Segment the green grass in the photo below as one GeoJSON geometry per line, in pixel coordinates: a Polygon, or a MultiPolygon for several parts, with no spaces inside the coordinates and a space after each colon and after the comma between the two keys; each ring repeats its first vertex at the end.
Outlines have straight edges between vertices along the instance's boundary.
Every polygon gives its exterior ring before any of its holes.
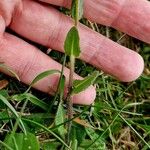
{"type": "MultiPolygon", "coordinates": [[[[145,61],[145,69],[143,75],[137,80],[131,83],[122,83],[101,72],[101,74],[95,82],[97,93],[96,100],[92,106],[80,106],[78,105],[74,106],[74,111],[76,119],[73,121],[73,125],[71,133],[72,142],[71,149],[76,150],[74,149],[82,150],[86,149],[97,150],[103,150],[107,149],[118,150],[125,150],[129,149],[140,150],[146,150],[150,149],[150,115],[149,111],[150,107],[150,50],[150,46],[126,35],[113,29],[89,23],[86,19],[82,22],[97,31],[109,37],[115,41],[119,41],[120,44],[132,49],[136,49],[143,57],[145,61]],[[123,39],[119,38],[123,36],[123,39]]],[[[62,118],[66,112],[66,106],[64,103],[62,108],[59,104],[59,112],[57,111],[59,103],[52,103],[53,97],[30,88],[29,93],[24,93],[29,87],[1,73],[0,76],[0,80],[4,79],[8,80],[9,84],[5,89],[0,90],[0,149],[12,149],[11,146],[16,150],[21,142],[25,143],[25,137],[29,138],[28,144],[32,145],[32,140],[35,146],[27,148],[35,150],[40,148],[43,150],[53,150],[67,148],[64,135],[66,133],[65,128],[66,119],[62,118]],[[21,134],[26,131],[28,135],[21,134]],[[64,119],[65,123],[61,123],[64,119]],[[46,110],[48,106],[50,109],[46,110]]],[[[84,77],[96,70],[95,68],[79,60],[76,62],[76,72],[80,75],[84,77]]],[[[59,62],[63,62],[63,55],[58,52],[52,51],[49,55],[59,62]]],[[[58,102],[58,99],[55,100],[58,102]]]]}

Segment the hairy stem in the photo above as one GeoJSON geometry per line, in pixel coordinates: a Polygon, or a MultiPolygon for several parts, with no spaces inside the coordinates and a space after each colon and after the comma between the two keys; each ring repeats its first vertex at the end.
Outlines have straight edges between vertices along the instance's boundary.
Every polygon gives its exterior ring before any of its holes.
{"type": "MultiPolygon", "coordinates": [[[[67,110],[68,116],[68,120],[71,120],[73,117],[73,108],[72,95],[71,94],[72,90],[73,86],[72,88],[73,84],[73,77],[75,65],[75,58],[72,54],[72,56],[70,56],[70,68],[69,83],[68,88],[67,103],[67,107],[68,105],[67,110]]],[[[70,135],[72,123],[72,121],[69,121],[68,124],[68,128],[67,126],[68,131],[67,134],[68,132],[67,137],[67,144],[71,143],[70,142],[70,135]]]]}
{"type": "Polygon", "coordinates": [[[79,13],[78,9],[79,1],[77,0],[75,0],[76,6],[75,10],[76,8],[76,15],[75,19],[76,17],[75,21],[75,25],[77,28],[78,23],[79,13]]]}
{"type": "MultiPolygon", "coordinates": [[[[68,129],[67,136],[67,144],[70,145],[71,135],[70,136],[72,124],[73,112],[73,104],[72,97],[73,81],[73,76],[75,68],[75,57],[76,56],[72,55],[70,57],[70,69],[69,82],[68,89],[67,102],[67,106],[68,120],[70,120],[67,125],[67,131],[68,129]]],[[[76,27],[78,26],[79,16],[79,9],[78,11],[79,5],[79,1],[77,0],[75,0],[76,12],[76,16],[74,20],[74,26],[76,27]]]]}

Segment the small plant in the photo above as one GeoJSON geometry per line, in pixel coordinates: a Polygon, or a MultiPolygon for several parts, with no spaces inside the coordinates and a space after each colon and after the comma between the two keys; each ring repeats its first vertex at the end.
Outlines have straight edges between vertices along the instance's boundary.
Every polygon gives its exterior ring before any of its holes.
{"type": "Polygon", "coordinates": [[[68,110],[67,112],[68,120],[70,120],[68,124],[67,131],[67,143],[70,144],[70,139],[71,139],[70,135],[71,131],[72,121],[71,121],[73,117],[73,105],[72,98],[73,94],[75,94],[79,93],[84,90],[92,84],[98,75],[98,72],[96,72],[89,77],[84,80],[81,81],[77,80],[73,81],[73,77],[75,65],[75,59],[79,57],[81,52],[80,47],[80,40],[78,28],[78,23],[81,18],[82,18],[83,14],[83,0],[73,0],[72,4],[71,15],[74,20],[74,25],[70,30],[67,35],[64,46],[65,54],[69,56],[70,58],[70,70],[69,81],[67,98],[66,98],[68,110]],[[84,82],[88,80],[91,82],[84,82]]]}

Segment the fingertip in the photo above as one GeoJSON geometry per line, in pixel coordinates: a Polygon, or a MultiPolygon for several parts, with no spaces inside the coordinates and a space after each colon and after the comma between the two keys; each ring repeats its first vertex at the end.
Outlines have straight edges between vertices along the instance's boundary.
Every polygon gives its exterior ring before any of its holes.
{"type": "Polygon", "coordinates": [[[91,86],[84,91],[80,93],[73,96],[73,102],[74,104],[89,105],[93,103],[96,97],[96,90],[94,86],[91,86]]]}
{"type": "Polygon", "coordinates": [[[134,52],[133,52],[131,56],[130,54],[130,60],[128,57],[128,60],[124,66],[123,70],[122,71],[121,76],[118,77],[118,79],[124,82],[131,82],[139,78],[142,73],[144,69],[144,61],[142,57],[138,53],[134,52]]]}

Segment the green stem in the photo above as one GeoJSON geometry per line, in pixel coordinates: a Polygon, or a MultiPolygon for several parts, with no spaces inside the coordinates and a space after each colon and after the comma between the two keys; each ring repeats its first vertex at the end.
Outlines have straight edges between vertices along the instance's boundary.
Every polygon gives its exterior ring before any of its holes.
{"type": "MultiPolygon", "coordinates": [[[[67,144],[70,145],[71,135],[70,137],[72,124],[73,112],[73,104],[72,97],[73,81],[73,76],[75,68],[75,58],[72,54],[70,57],[70,73],[69,78],[68,93],[67,97],[66,99],[68,108],[67,106],[68,121],[69,120],[70,120],[67,125],[67,131],[68,129],[67,136],[67,144]]],[[[79,5],[79,1],[77,0],[75,0],[76,12],[76,16],[74,20],[75,22],[74,26],[76,27],[78,26],[79,16],[79,9],[78,11],[79,5]]]]}
{"type": "Polygon", "coordinates": [[[76,28],[77,27],[79,19],[79,10],[78,9],[79,5],[79,1],[77,0],[75,0],[76,5],[76,9],[75,7],[76,11],[75,24],[76,28]]]}

